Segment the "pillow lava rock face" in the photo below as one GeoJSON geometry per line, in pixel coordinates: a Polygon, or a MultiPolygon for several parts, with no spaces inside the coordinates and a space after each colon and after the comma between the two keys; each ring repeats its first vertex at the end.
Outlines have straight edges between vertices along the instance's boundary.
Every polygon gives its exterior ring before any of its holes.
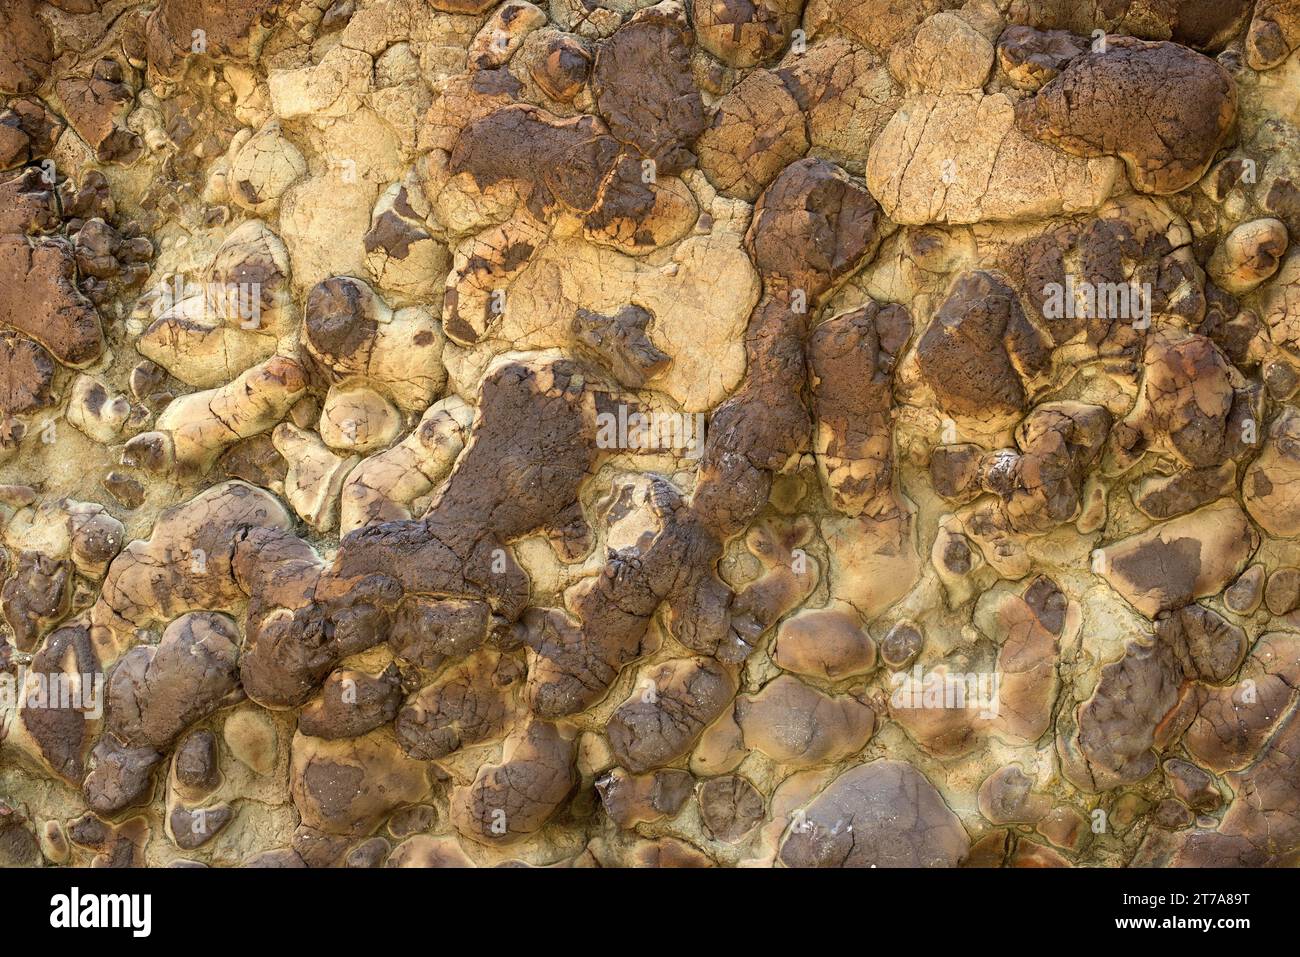
{"type": "Polygon", "coordinates": [[[1300,8],[1289,0],[1117,4],[1106,0],[565,0],[8,0],[0,5],[0,690],[35,681],[49,696],[0,701],[0,865],[956,867],[1294,865],[1300,851],[1300,167],[1300,8]]]}

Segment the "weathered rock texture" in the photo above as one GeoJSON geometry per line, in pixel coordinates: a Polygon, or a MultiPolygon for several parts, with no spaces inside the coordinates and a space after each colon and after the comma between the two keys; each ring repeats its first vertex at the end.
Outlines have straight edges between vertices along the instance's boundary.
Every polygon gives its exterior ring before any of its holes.
{"type": "Polygon", "coordinates": [[[1294,866],[1300,855],[1300,361],[1300,17],[1293,3],[862,2],[847,0],[683,0],[533,4],[526,0],[152,1],[6,0],[0,17],[0,863],[279,866],[1294,866]]]}

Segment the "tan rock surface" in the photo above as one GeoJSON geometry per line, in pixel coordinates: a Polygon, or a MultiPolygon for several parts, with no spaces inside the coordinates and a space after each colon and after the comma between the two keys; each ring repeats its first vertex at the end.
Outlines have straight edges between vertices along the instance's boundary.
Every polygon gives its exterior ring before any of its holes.
{"type": "Polygon", "coordinates": [[[1288,866],[1300,861],[1300,557],[1300,16],[1283,0],[1114,3],[1097,0],[554,0],[10,0],[0,8],[0,865],[342,867],[987,867],[1288,866]]]}

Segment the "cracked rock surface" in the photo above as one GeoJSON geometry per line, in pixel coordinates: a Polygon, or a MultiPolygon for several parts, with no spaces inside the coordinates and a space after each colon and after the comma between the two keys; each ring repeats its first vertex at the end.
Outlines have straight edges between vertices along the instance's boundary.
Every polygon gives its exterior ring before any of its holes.
{"type": "Polygon", "coordinates": [[[1300,851],[1300,15],[1292,0],[1125,4],[1088,0],[8,0],[0,6],[0,865],[284,867],[625,867],[1296,866],[1300,851]]]}

